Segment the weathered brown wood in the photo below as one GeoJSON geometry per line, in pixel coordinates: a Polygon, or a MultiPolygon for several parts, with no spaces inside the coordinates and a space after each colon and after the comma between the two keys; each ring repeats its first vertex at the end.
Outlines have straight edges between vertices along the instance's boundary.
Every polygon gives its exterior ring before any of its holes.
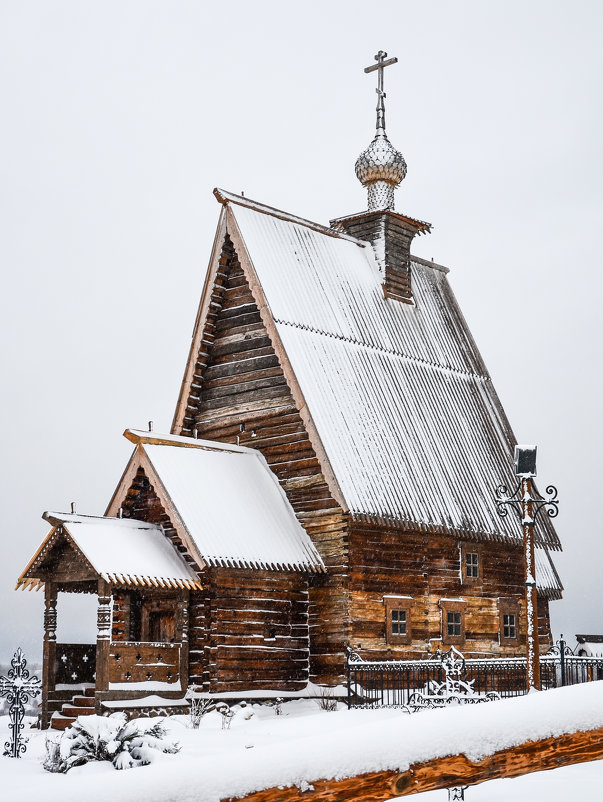
{"type": "Polygon", "coordinates": [[[42,680],[43,684],[42,697],[42,727],[47,728],[53,711],[49,703],[52,695],[55,690],[56,658],[57,601],[57,589],[56,584],[47,580],[44,591],[44,624],[42,680]]]}
{"type": "Polygon", "coordinates": [[[181,644],[111,642],[108,650],[107,665],[108,683],[132,683],[149,681],[177,683],[180,679],[181,644]]]}
{"type": "MultiPolygon", "coordinates": [[[[380,802],[427,791],[462,785],[475,785],[490,780],[506,777],[515,777],[530,773],[603,758],[603,727],[595,730],[574,733],[527,743],[498,752],[478,762],[472,762],[464,755],[449,756],[414,765],[404,772],[387,771],[363,774],[344,780],[318,780],[308,777],[307,781],[313,786],[313,790],[301,791],[297,788],[272,788],[259,791],[241,798],[248,802],[293,802],[297,800],[313,800],[325,802],[380,802]]],[[[235,802],[230,798],[222,802],[235,802]]]]}

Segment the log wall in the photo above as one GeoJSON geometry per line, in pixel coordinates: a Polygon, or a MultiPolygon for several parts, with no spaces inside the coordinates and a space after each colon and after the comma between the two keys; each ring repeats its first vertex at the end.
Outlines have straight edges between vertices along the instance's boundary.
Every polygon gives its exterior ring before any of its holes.
{"type": "Polygon", "coordinates": [[[191,632],[191,649],[204,654],[198,663],[202,668],[201,683],[205,690],[213,692],[235,692],[272,689],[292,691],[304,688],[308,681],[309,673],[308,579],[306,574],[242,569],[209,569],[204,572],[205,599],[198,594],[191,599],[191,620],[203,620],[203,625],[195,635],[191,632]]]}
{"type": "Polygon", "coordinates": [[[197,362],[184,425],[179,433],[191,436],[195,427],[200,437],[221,442],[236,443],[260,450],[279,480],[300,521],[312,538],[328,568],[328,575],[314,577],[310,587],[311,617],[310,623],[312,648],[311,675],[315,681],[337,681],[344,675],[343,651],[349,637],[347,598],[345,587],[347,538],[347,526],[341,509],[332,497],[275,351],[231,242],[227,236],[224,246],[197,362]]]}
{"type": "MultiPolygon", "coordinates": [[[[351,530],[349,545],[350,583],[351,646],[360,650],[365,658],[382,659],[424,656],[428,645],[434,646],[441,640],[444,646],[456,645],[466,656],[523,654],[525,647],[525,621],[523,551],[521,546],[495,542],[467,544],[469,550],[480,550],[480,578],[472,581],[461,580],[462,543],[451,537],[355,524],[351,530]],[[386,641],[386,609],[384,598],[388,594],[413,597],[409,612],[410,643],[395,643],[386,641]],[[462,599],[465,631],[461,641],[442,636],[442,614],[448,600],[462,599]],[[499,643],[501,605],[516,606],[519,626],[518,638],[513,642],[499,643]]],[[[547,601],[539,598],[539,622],[542,648],[546,650],[550,644],[550,633],[547,601]]],[[[401,600],[401,606],[406,606],[406,600],[401,600]]]]}

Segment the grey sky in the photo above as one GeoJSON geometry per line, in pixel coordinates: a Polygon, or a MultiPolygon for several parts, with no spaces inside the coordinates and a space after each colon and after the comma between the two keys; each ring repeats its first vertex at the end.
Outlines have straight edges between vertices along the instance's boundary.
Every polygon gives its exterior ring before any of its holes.
{"type": "Polygon", "coordinates": [[[42,594],[14,594],[14,582],[47,530],[39,515],[46,509],[65,510],[74,499],[80,512],[102,513],[130,454],[130,445],[120,434],[128,426],[169,430],[219,210],[211,191],[217,185],[321,222],[366,208],[365,193],[353,174],[356,156],[369,143],[374,129],[375,77],[362,73],[379,48],[400,59],[386,74],[388,134],[408,161],[408,176],[397,193],[397,209],[434,224],[434,233],[415,242],[415,254],[451,266],[450,278],[519,440],[538,443],[540,484],[556,483],[562,500],[558,528],[566,552],[555,560],[566,588],[565,599],[552,605],[554,632],[603,631],[598,476],[601,439],[600,400],[603,173],[602,143],[603,5],[597,2],[339,2],[106,2],[0,2],[0,249],[3,341],[2,558],[0,565],[0,659],[22,644],[32,655],[40,649],[42,594]]]}

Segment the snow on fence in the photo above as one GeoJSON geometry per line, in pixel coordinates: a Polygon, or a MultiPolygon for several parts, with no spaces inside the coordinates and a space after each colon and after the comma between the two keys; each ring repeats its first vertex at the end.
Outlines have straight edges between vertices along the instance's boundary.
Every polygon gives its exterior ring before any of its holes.
{"type": "MultiPolygon", "coordinates": [[[[420,660],[384,661],[366,661],[358,654],[349,650],[347,663],[348,707],[378,708],[387,707],[410,707],[418,691],[429,693],[446,681],[446,675],[444,661],[448,653],[437,652],[428,658],[420,660]]],[[[527,670],[526,657],[511,658],[463,658],[460,679],[470,685],[474,693],[486,697],[492,693],[504,698],[524,695],[527,688],[527,670]]],[[[583,657],[574,655],[562,640],[540,659],[541,686],[543,690],[603,679],[603,658],[583,657]]]]}

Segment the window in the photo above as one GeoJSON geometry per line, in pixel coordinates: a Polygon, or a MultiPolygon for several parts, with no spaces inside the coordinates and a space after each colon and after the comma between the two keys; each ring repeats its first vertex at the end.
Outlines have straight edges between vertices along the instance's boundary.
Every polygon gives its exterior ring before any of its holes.
{"type": "Polygon", "coordinates": [[[411,611],[413,601],[411,597],[405,596],[392,596],[384,596],[385,614],[385,636],[386,642],[392,644],[411,643],[411,611]]]}
{"type": "Polygon", "coordinates": [[[465,639],[465,613],[466,603],[464,599],[440,599],[442,627],[441,637],[444,645],[459,644],[463,643],[465,639]]]}
{"type": "Polygon", "coordinates": [[[462,613],[449,611],[447,614],[447,635],[450,637],[461,637],[462,625],[462,613]]]}
{"type": "Polygon", "coordinates": [[[479,554],[475,552],[465,552],[465,574],[466,578],[479,578],[479,554]]]}
{"type": "Polygon", "coordinates": [[[519,600],[511,598],[501,598],[499,601],[499,611],[500,619],[499,638],[501,645],[517,646],[519,642],[519,600]]]}
{"type": "Polygon", "coordinates": [[[483,576],[483,570],[482,549],[480,544],[472,543],[459,543],[460,557],[460,573],[461,583],[466,584],[481,584],[483,576]]]}
{"type": "Polygon", "coordinates": [[[391,623],[391,631],[393,635],[407,635],[407,614],[406,609],[390,609],[391,623]]]}
{"type": "Polygon", "coordinates": [[[503,614],[503,637],[506,639],[514,639],[517,637],[516,620],[516,614],[503,614]]]}

